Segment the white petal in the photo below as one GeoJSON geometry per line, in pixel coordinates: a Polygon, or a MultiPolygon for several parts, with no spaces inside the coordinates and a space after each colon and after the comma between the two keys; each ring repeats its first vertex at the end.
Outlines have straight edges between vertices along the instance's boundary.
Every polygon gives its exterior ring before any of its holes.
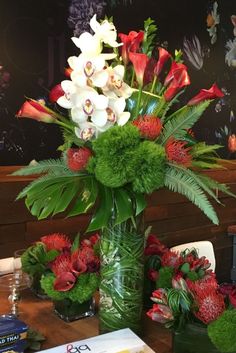
{"type": "Polygon", "coordinates": [[[115,113],[119,115],[120,114],[124,111],[126,104],[126,102],[124,98],[122,96],[121,98],[111,99],[109,101],[109,106],[113,111],[114,109],[115,113]]]}
{"type": "Polygon", "coordinates": [[[115,74],[116,74],[122,78],[123,80],[125,69],[123,65],[118,65],[113,68],[115,74]]]}
{"type": "Polygon", "coordinates": [[[74,83],[75,84],[79,86],[79,87],[83,87],[87,86],[87,78],[83,73],[79,73],[75,71],[74,70],[71,74],[71,78],[74,83]]]}
{"type": "Polygon", "coordinates": [[[96,19],[96,14],[91,18],[90,23],[90,25],[91,29],[95,32],[99,29],[100,25],[98,21],[96,19]]]}
{"type": "Polygon", "coordinates": [[[100,41],[97,37],[93,36],[89,33],[87,32],[85,32],[81,34],[79,38],[73,37],[72,40],[76,46],[80,49],[83,54],[90,55],[97,55],[102,52],[101,51],[102,49],[100,41]]]}
{"type": "Polygon", "coordinates": [[[106,124],[107,120],[107,112],[104,110],[96,110],[93,115],[91,119],[91,120],[95,125],[99,127],[103,127],[106,124]]]}
{"type": "Polygon", "coordinates": [[[95,66],[96,70],[96,71],[100,71],[104,69],[105,64],[105,60],[103,56],[101,55],[98,56],[91,59],[92,64],[95,66]]]}
{"type": "Polygon", "coordinates": [[[130,117],[130,113],[128,112],[124,112],[119,116],[117,124],[120,126],[121,126],[125,125],[128,121],[130,117]]]}
{"type": "Polygon", "coordinates": [[[92,81],[94,85],[94,86],[99,87],[104,87],[106,84],[108,80],[109,76],[107,72],[105,71],[107,70],[103,70],[103,71],[98,72],[92,77],[92,81]]]}
{"type": "Polygon", "coordinates": [[[117,57],[117,54],[113,53],[101,53],[100,56],[103,56],[104,60],[111,60],[117,57]]]}
{"type": "Polygon", "coordinates": [[[71,109],[73,106],[73,102],[65,97],[65,95],[63,96],[61,96],[57,101],[58,104],[62,107],[66,109],[71,109]]]}
{"type": "Polygon", "coordinates": [[[103,95],[96,95],[98,96],[94,96],[92,100],[96,108],[96,109],[103,110],[107,108],[108,104],[108,97],[107,97],[103,95]]]}
{"type": "Polygon", "coordinates": [[[86,116],[82,109],[76,108],[75,107],[71,109],[71,116],[73,121],[80,125],[82,124],[80,123],[85,123],[87,120],[87,114],[86,116]]]}
{"type": "Polygon", "coordinates": [[[67,92],[71,93],[74,93],[76,90],[76,88],[73,82],[69,80],[64,80],[61,82],[61,86],[63,90],[66,94],[67,92]]]}

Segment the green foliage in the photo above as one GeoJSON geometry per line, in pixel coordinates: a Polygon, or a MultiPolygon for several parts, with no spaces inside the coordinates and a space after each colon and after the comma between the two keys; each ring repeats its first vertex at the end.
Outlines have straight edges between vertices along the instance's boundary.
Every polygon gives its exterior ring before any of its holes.
{"type": "Polygon", "coordinates": [[[21,257],[22,267],[23,271],[33,276],[36,274],[39,275],[43,274],[46,270],[46,265],[50,262],[54,260],[58,254],[57,250],[52,250],[47,252],[45,247],[43,243],[37,243],[35,244],[30,247],[23,253],[21,257]]]}
{"type": "Polygon", "coordinates": [[[173,313],[174,319],[172,322],[166,324],[166,327],[173,327],[176,331],[180,331],[185,325],[188,320],[192,303],[192,299],[189,293],[183,290],[171,288],[167,292],[167,299],[168,305],[173,313]]]}
{"type": "Polygon", "coordinates": [[[158,278],[156,282],[156,287],[159,288],[171,288],[172,286],[172,279],[174,272],[174,268],[169,266],[165,266],[160,268],[158,278]]]}
{"type": "Polygon", "coordinates": [[[211,101],[204,101],[195,106],[191,107],[186,106],[178,112],[170,119],[168,119],[168,120],[164,126],[162,133],[158,141],[159,142],[163,144],[167,142],[170,137],[173,137],[177,139],[181,139],[182,137],[186,135],[186,129],[190,129],[199,119],[202,115],[205,110],[209,105],[211,101]]]}
{"type": "Polygon", "coordinates": [[[144,40],[142,46],[142,52],[146,54],[150,57],[152,53],[154,46],[155,43],[154,42],[156,35],[157,29],[157,25],[156,27],[155,23],[153,19],[149,18],[148,19],[144,21],[144,40]]]}
{"type": "Polygon", "coordinates": [[[49,173],[52,175],[75,175],[75,173],[69,170],[63,158],[61,159],[51,159],[45,160],[38,162],[34,165],[29,165],[22,168],[14,172],[12,175],[21,175],[19,176],[26,175],[31,175],[38,174],[49,173]]]}
{"type": "Polygon", "coordinates": [[[100,135],[97,139],[93,141],[93,150],[95,153],[95,157],[96,162],[94,168],[94,161],[91,161],[88,166],[88,172],[94,172],[97,179],[105,186],[113,188],[122,186],[132,180],[135,172],[134,170],[136,161],[134,157],[135,149],[138,145],[140,141],[140,137],[138,129],[132,125],[128,124],[124,126],[116,126],[100,135]]]}
{"type": "Polygon", "coordinates": [[[235,338],[236,328],[236,309],[232,309],[234,310],[225,310],[221,316],[217,319],[209,324],[208,325],[207,330],[208,328],[208,334],[211,340],[216,347],[220,352],[228,353],[229,352],[235,352],[236,350],[236,342],[235,338]]]}
{"type": "Polygon", "coordinates": [[[95,273],[90,273],[82,274],[78,277],[76,282],[72,289],[68,291],[64,292],[60,291],[55,291],[54,287],[55,275],[51,273],[42,277],[40,282],[42,288],[49,297],[53,300],[62,300],[66,298],[76,302],[82,303],[90,299],[93,295],[97,289],[99,285],[99,276],[95,273]]]}
{"type": "Polygon", "coordinates": [[[143,141],[136,150],[134,158],[136,159],[135,167],[134,172],[134,177],[132,183],[132,187],[135,192],[148,194],[159,188],[163,187],[164,183],[165,169],[165,151],[163,147],[154,143],[150,141],[143,141]]]}
{"type": "Polygon", "coordinates": [[[209,219],[215,224],[219,224],[218,218],[212,206],[208,200],[204,192],[198,182],[191,173],[191,176],[188,169],[183,167],[179,168],[179,165],[174,164],[170,164],[167,167],[164,183],[166,187],[175,192],[177,192],[185,196],[193,203],[202,210],[209,219]]]}

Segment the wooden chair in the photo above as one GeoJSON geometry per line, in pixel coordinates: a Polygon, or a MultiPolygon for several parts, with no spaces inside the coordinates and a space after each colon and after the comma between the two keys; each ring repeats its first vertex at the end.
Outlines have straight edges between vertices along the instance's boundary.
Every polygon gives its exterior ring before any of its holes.
{"type": "Polygon", "coordinates": [[[214,250],[212,243],[209,241],[196,241],[198,242],[193,242],[181,244],[173,247],[170,249],[174,251],[180,252],[186,249],[190,249],[189,250],[193,249],[193,248],[197,250],[199,257],[204,256],[208,259],[211,264],[212,265],[208,268],[215,272],[215,268],[216,264],[214,250]]]}

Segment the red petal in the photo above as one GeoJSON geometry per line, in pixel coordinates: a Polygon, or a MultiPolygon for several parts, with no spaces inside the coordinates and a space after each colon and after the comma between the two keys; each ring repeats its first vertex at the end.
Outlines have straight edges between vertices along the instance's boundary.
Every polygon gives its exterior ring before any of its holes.
{"type": "Polygon", "coordinates": [[[58,276],[56,278],[54,284],[54,289],[60,291],[67,291],[71,289],[74,285],[76,281],[76,279],[74,275],[72,273],[68,272],[63,272],[65,273],[62,273],[58,276]]]}

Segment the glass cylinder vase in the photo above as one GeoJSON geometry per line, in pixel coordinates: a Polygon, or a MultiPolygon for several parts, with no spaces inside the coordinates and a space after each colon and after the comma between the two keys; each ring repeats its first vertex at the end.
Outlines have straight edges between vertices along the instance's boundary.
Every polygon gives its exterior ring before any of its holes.
{"type": "Polygon", "coordinates": [[[55,313],[63,320],[67,322],[69,322],[81,319],[86,317],[90,317],[94,315],[95,313],[95,302],[94,298],[89,299],[89,300],[82,303],[71,301],[71,300],[66,298],[66,299],[55,301],[53,301],[55,313]]]}
{"type": "Polygon", "coordinates": [[[205,353],[220,353],[218,349],[214,345],[211,341],[208,335],[207,327],[196,323],[190,323],[192,324],[187,324],[183,332],[173,334],[173,353],[200,353],[198,352],[205,353]]]}
{"type": "Polygon", "coordinates": [[[43,299],[49,299],[49,298],[45,292],[42,288],[40,283],[41,277],[43,275],[39,274],[34,274],[36,275],[32,276],[32,283],[30,288],[31,290],[38,298],[43,299]]]}
{"type": "Polygon", "coordinates": [[[99,325],[100,333],[104,333],[124,328],[129,328],[139,334],[141,330],[141,319],[143,303],[144,256],[144,250],[143,217],[140,216],[115,225],[112,218],[108,227],[103,228],[101,236],[101,267],[100,271],[101,275],[101,281],[99,290],[100,294],[99,309],[99,325]]]}

